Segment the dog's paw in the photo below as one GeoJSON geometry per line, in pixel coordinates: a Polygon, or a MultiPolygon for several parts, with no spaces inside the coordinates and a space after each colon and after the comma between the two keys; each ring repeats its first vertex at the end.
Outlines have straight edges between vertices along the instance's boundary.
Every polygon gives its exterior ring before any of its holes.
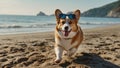
{"type": "Polygon", "coordinates": [[[70,56],[74,55],[77,50],[76,48],[73,48],[69,50],[68,55],[69,56],[70,56]]]}
{"type": "Polygon", "coordinates": [[[56,58],[55,63],[60,63],[62,59],[57,59],[56,58]]]}
{"type": "Polygon", "coordinates": [[[74,53],[70,52],[69,52],[67,56],[71,57],[74,53]]]}
{"type": "Polygon", "coordinates": [[[66,56],[68,55],[66,50],[65,52],[64,50],[63,55],[66,56]]]}
{"type": "Polygon", "coordinates": [[[72,56],[74,53],[70,51],[64,51],[63,55],[66,56],[72,56]]]}

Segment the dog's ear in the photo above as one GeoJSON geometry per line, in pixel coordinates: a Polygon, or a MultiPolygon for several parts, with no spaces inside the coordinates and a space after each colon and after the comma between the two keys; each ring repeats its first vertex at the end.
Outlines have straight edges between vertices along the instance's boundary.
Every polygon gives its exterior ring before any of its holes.
{"type": "Polygon", "coordinates": [[[80,16],[81,13],[79,9],[74,12],[74,13],[77,20],[79,20],[80,16]]]}
{"type": "Polygon", "coordinates": [[[62,12],[58,9],[56,9],[55,12],[56,19],[59,20],[59,16],[62,12]]]}

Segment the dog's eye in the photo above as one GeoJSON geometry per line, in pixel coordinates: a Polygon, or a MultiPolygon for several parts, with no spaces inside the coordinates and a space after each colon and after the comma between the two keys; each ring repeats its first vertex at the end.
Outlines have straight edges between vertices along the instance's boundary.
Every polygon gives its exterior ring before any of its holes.
{"type": "Polygon", "coordinates": [[[65,24],[64,20],[63,22],[62,20],[62,24],[65,24]]]}
{"type": "Polygon", "coordinates": [[[71,20],[69,23],[70,24],[72,24],[71,20]]]}

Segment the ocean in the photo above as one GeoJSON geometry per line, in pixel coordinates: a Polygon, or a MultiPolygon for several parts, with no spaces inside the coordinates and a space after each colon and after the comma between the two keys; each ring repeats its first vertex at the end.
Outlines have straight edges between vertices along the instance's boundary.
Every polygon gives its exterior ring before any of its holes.
{"type": "MultiPolygon", "coordinates": [[[[42,32],[44,32],[53,31],[55,27],[56,23],[56,21],[55,16],[33,16],[17,15],[0,15],[0,35],[10,34],[14,34],[27,33],[42,32]]],[[[80,25],[82,29],[94,28],[97,27],[106,26],[114,24],[119,24],[120,22],[120,18],[105,18],[89,17],[81,17],[78,24],[80,25]]]]}

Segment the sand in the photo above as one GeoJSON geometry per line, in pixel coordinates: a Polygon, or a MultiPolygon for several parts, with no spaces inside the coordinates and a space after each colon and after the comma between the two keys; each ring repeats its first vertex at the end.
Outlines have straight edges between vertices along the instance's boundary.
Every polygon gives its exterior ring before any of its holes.
{"type": "Polygon", "coordinates": [[[54,61],[55,57],[54,48],[54,32],[33,33],[20,34],[4,35],[0,35],[0,68],[120,68],[120,25],[111,25],[111,26],[88,29],[85,29],[83,30],[84,34],[84,39],[77,52],[74,56],[70,58],[65,56],[63,58],[62,62],[58,64],[55,64],[54,61]]]}

